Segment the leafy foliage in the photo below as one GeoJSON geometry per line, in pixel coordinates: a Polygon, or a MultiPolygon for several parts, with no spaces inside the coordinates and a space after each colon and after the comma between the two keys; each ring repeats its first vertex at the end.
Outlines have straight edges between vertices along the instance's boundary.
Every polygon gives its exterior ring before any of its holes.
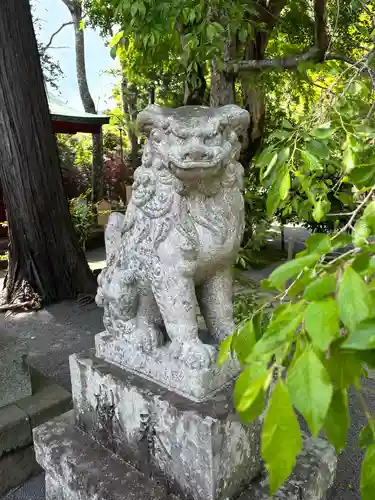
{"type": "Polygon", "coordinates": [[[84,248],[89,237],[95,224],[92,207],[89,201],[89,192],[87,192],[83,195],[81,195],[77,198],[70,200],[69,206],[70,214],[74,229],[78,237],[80,244],[84,248]]]}
{"type": "Polygon", "coordinates": [[[312,434],[316,437],[322,430],[339,453],[345,448],[349,424],[348,389],[357,391],[368,423],[361,432],[359,443],[366,450],[361,472],[361,491],[363,500],[373,498],[375,491],[374,460],[375,454],[375,425],[362,394],[366,366],[374,367],[375,337],[375,304],[374,300],[375,266],[375,217],[375,159],[373,151],[375,141],[374,104],[374,45],[370,38],[361,58],[363,66],[354,64],[343,71],[333,65],[326,77],[327,82],[333,79],[328,91],[322,92],[317,108],[293,124],[285,121],[271,136],[256,160],[267,195],[267,212],[270,217],[278,211],[294,212],[299,219],[320,222],[336,218],[329,234],[313,234],[307,241],[305,250],[273,271],[263,286],[276,292],[279,305],[264,319],[263,312],[269,304],[262,304],[240,323],[232,336],[225,340],[220,361],[225,358],[223,352],[232,352],[242,362],[243,370],[235,385],[235,403],[241,418],[247,422],[265,412],[262,435],[262,454],[269,472],[271,494],[275,493],[291,472],[301,448],[301,436],[295,410],[303,416],[312,434]],[[334,215],[332,199],[340,200],[341,210],[338,215],[334,215]],[[264,397],[270,389],[270,398],[264,397]]]}

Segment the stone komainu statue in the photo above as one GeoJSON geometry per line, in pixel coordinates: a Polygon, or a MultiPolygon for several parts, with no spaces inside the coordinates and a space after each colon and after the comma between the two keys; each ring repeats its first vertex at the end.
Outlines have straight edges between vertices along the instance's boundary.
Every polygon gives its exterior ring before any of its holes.
{"type": "Polygon", "coordinates": [[[221,108],[188,107],[167,110],[153,104],[138,115],[138,125],[147,138],[141,166],[135,171],[132,197],[125,215],[116,213],[111,215],[106,231],[107,266],[98,277],[97,305],[104,306],[104,324],[109,333],[134,344],[141,350],[152,351],[170,340],[170,353],[195,370],[209,367],[216,353],[216,346],[202,343],[198,335],[197,310],[198,303],[211,338],[216,345],[234,330],[232,303],[232,265],[240,246],[244,228],[244,204],[242,194],[243,169],[238,160],[241,148],[239,138],[249,123],[249,113],[232,104],[221,108]]]}

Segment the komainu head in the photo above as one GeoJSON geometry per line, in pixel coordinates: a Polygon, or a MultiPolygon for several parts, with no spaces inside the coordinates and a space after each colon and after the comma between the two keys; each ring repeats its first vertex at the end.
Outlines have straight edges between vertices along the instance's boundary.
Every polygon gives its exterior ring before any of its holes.
{"type": "Polygon", "coordinates": [[[229,105],[219,108],[215,108],[187,106],[174,109],[162,108],[156,105],[151,105],[138,115],[138,125],[140,129],[149,138],[149,147],[162,160],[163,166],[168,168],[173,175],[185,183],[194,182],[219,175],[223,172],[228,165],[238,160],[241,147],[239,138],[247,128],[249,121],[249,113],[235,105],[229,105]]]}

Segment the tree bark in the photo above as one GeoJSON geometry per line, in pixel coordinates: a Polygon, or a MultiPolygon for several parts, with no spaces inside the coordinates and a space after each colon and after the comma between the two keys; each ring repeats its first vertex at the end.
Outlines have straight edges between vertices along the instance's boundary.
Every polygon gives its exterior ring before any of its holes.
{"type": "Polygon", "coordinates": [[[2,0],[0,12],[0,179],[2,183],[9,227],[9,264],[3,299],[10,304],[26,301],[31,307],[39,306],[37,294],[45,304],[65,299],[74,298],[81,292],[92,294],[96,288],[96,284],[74,232],[64,191],[55,138],[52,131],[52,126],[28,0],[2,0]]]}
{"type": "Polygon", "coordinates": [[[121,84],[122,100],[123,110],[124,114],[127,118],[129,125],[127,128],[127,132],[128,136],[131,146],[131,163],[133,171],[138,167],[138,158],[139,144],[137,135],[135,129],[135,125],[137,113],[137,109],[138,89],[134,86],[129,86],[125,77],[123,75],[121,84]]]}
{"type": "Polygon", "coordinates": [[[149,87],[148,92],[149,97],[148,102],[150,104],[155,104],[155,86],[153,85],[149,87]]]}
{"type": "MultiPolygon", "coordinates": [[[[85,112],[89,113],[98,114],[89,89],[86,71],[85,56],[85,43],[84,32],[81,28],[82,14],[82,5],[81,0],[62,0],[69,10],[71,15],[74,27],[75,39],[76,67],[76,72],[79,91],[81,99],[85,112]]],[[[93,134],[92,139],[92,155],[93,181],[92,190],[93,188],[92,198],[94,202],[101,199],[103,192],[103,162],[101,140],[100,134],[93,134]]]]}
{"type": "Polygon", "coordinates": [[[205,96],[207,85],[204,70],[202,65],[198,64],[198,68],[196,78],[196,82],[194,85],[188,78],[186,81],[185,86],[184,105],[203,105],[205,102],[205,96]]]}
{"type": "Polygon", "coordinates": [[[228,104],[233,104],[236,102],[235,89],[235,79],[234,75],[229,74],[219,69],[216,57],[211,63],[211,78],[210,101],[210,106],[215,107],[219,107],[228,104]]]}

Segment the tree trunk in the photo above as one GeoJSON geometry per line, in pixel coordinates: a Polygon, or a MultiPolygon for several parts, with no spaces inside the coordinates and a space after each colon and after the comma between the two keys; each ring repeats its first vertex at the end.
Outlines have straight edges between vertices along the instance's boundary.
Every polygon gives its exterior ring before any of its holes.
{"type": "Polygon", "coordinates": [[[151,86],[150,86],[148,90],[149,98],[148,100],[149,104],[155,104],[155,86],[153,85],[151,86]]]}
{"type": "Polygon", "coordinates": [[[122,96],[122,102],[124,115],[126,116],[129,124],[127,131],[128,136],[131,146],[131,161],[133,172],[138,166],[138,158],[139,144],[137,135],[135,129],[135,123],[136,121],[137,109],[138,89],[134,86],[129,86],[125,77],[123,75],[121,84],[122,96]]]}
{"type": "MultiPolygon", "coordinates": [[[[73,22],[75,35],[76,71],[78,86],[81,99],[85,112],[89,113],[98,114],[88,86],[85,59],[85,45],[84,32],[81,28],[82,12],[82,5],[81,0],[62,0],[69,10],[71,14],[73,22]]],[[[92,139],[92,153],[93,183],[92,187],[93,191],[92,196],[93,201],[99,201],[103,193],[103,160],[102,153],[101,138],[99,134],[93,134],[92,139]]]]}
{"type": "Polygon", "coordinates": [[[74,232],[64,191],[55,138],[53,134],[48,104],[28,0],[2,0],[0,12],[0,178],[3,188],[9,227],[9,267],[5,282],[4,299],[10,304],[19,302],[29,301],[30,306],[37,306],[36,292],[45,304],[52,302],[76,297],[79,292],[95,293],[96,284],[74,232]]]}
{"type": "Polygon", "coordinates": [[[202,65],[198,65],[198,69],[196,77],[194,80],[187,79],[185,85],[184,105],[203,105],[205,102],[205,96],[207,85],[204,72],[202,65]]]}

